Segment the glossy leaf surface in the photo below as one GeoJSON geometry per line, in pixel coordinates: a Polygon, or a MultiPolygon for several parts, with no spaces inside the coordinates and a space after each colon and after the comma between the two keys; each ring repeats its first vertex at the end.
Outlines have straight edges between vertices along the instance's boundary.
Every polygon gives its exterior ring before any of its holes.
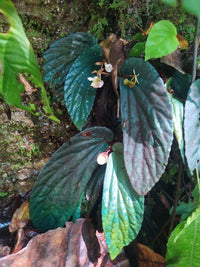
{"type": "Polygon", "coordinates": [[[58,100],[64,100],[64,84],[66,76],[71,66],[75,59],[81,55],[84,51],[97,44],[97,39],[90,34],[82,32],[78,32],[65,37],[60,39],[53,43],[50,47],[44,54],[43,56],[46,62],[43,66],[45,73],[42,79],[46,82],[49,82],[51,88],[57,86],[56,91],[58,100]],[[60,89],[62,92],[60,94],[60,89]]]}
{"type": "Polygon", "coordinates": [[[200,247],[200,208],[198,207],[187,220],[184,221],[178,225],[172,233],[168,241],[167,248],[167,254],[166,256],[167,266],[174,266],[178,267],[187,266],[198,267],[199,265],[200,259],[200,255],[199,251],[200,247]]]}
{"type": "Polygon", "coordinates": [[[30,217],[36,228],[42,230],[42,231],[58,227],[63,227],[65,222],[73,215],[80,203],[80,201],[88,186],[88,182],[97,166],[96,160],[99,153],[107,150],[108,146],[107,142],[113,141],[113,134],[109,129],[102,127],[93,127],[95,128],[90,128],[76,135],[72,138],[70,143],[63,144],[54,154],[41,171],[31,194],[30,207],[30,217]]]}
{"type": "Polygon", "coordinates": [[[123,145],[120,143],[116,143],[113,147],[113,151],[110,155],[108,160],[104,182],[103,190],[102,209],[102,215],[103,227],[111,259],[114,259],[121,251],[124,246],[128,245],[131,241],[135,239],[140,229],[143,220],[144,204],[144,197],[139,196],[132,188],[127,174],[125,169],[123,157],[123,145]]]}
{"type": "Polygon", "coordinates": [[[176,71],[172,78],[170,85],[173,90],[174,90],[174,94],[173,95],[174,97],[182,100],[186,100],[187,96],[191,83],[191,75],[187,74],[183,74],[178,71],[176,71]]]}
{"type": "Polygon", "coordinates": [[[179,147],[180,151],[183,161],[184,162],[185,162],[184,147],[184,142],[183,125],[183,118],[184,108],[183,103],[179,101],[172,96],[171,95],[171,99],[173,110],[173,119],[174,131],[179,147]]]}
{"type": "Polygon", "coordinates": [[[123,130],[124,156],[125,164],[129,178],[134,189],[141,195],[145,195],[159,179],[163,173],[167,164],[173,136],[172,106],[164,85],[162,80],[151,64],[138,58],[130,58],[122,65],[122,75],[132,75],[135,68],[135,74],[139,74],[138,81],[132,89],[128,85],[124,85],[124,77],[120,81],[121,113],[123,130]]]}
{"type": "Polygon", "coordinates": [[[92,72],[100,67],[94,66],[95,63],[103,60],[103,52],[100,46],[98,45],[88,49],[88,50],[75,60],[75,61],[72,65],[68,74],[65,81],[64,92],[64,98],[67,109],[70,116],[72,120],[78,129],[80,129],[87,118],[92,108],[94,101],[96,93],[96,89],[90,86],[92,82],[88,80],[88,77],[95,76],[92,72]]]}
{"type": "Polygon", "coordinates": [[[179,42],[177,38],[177,33],[176,28],[170,21],[166,20],[164,20],[157,22],[151,29],[146,42],[145,51],[145,60],[149,60],[151,58],[157,58],[165,56],[171,53],[176,50],[179,44],[179,42]]]}
{"type": "Polygon", "coordinates": [[[41,88],[41,93],[43,102],[45,105],[44,109],[46,113],[48,113],[51,119],[58,120],[54,115],[49,105],[49,101],[47,97],[46,92],[44,88],[38,64],[35,57],[33,50],[26,36],[20,19],[16,11],[14,6],[10,0],[0,0],[0,11],[6,16],[10,23],[10,27],[7,33],[0,33],[0,55],[1,65],[0,88],[0,94],[8,105],[15,106],[26,110],[30,112],[34,113],[35,109],[34,105],[27,106],[22,104],[21,94],[24,90],[24,86],[20,83],[19,74],[25,74],[30,75],[29,80],[34,83],[35,86],[41,88]]]}
{"type": "Polygon", "coordinates": [[[189,168],[191,173],[192,173],[197,166],[197,164],[200,171],[200,163],[199,165],[200,157],[200,79],[198,79],[192,84],[190,89],[188,93],[188,95],[185,106],[185,118],[184,123],[185,145],[185,153],[188,165],[189,168]]]}

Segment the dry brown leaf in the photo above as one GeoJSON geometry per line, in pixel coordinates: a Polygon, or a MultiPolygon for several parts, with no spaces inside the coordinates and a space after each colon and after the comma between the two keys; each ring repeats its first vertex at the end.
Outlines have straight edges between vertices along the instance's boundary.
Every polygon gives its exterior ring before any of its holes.
{"type": "Polygon", "coordinates": [[[138,261],[138,267],[158,267],[167,266],[165,260],[165,258],[160,255],[149,248],[147,246],[137,243],[138,261]]]}
{"type": "Polygon", "coordinates": [[[20,81],[24,86],[25,93],[28,95],[30,95],[34,92],[38,90],[34,88],[33,87],[22,74],[19,74],[19,77],[20,81]]]}
{"type": "Polygon", "coordinates": [[[45,233],[34,237],[25,248],[15,254],[4,257],[0,259],[0,266],[12,266],[19,267],[23,266],[30,267],[44,266],[53,267],[77,267],[75,266],[84,267],[93,267],[97,266],[108,267],[116,266],[121,267],[126,267],[130,266],[128,259],[122,254],[115,259],[115,263],[111,261],[109,255],[104,234],[96,232],[93,226],[88,220],[82,219],[78,219],[75,223],[69,222],[66,223],[66,228],[58,228],[54,230],[51,230],[45,233]]]}
{"type": "Polygon", "coordinates": [[[182,69],[182,64],[180,50],[179,52],[177,48],[173,53],[170,54],[165,56],[160,59],[161,63],[164,63],[174,68],[180,72],[184,74],[185,73],[182,69]]]}
{"type": "Polygon", "coordinates": [[[112,82],[113,87],[117,97],[117,117],[119,117],[119,101],[118,82],[118,76],[122,63],[125,61],[126,57],[125,49],[124,47],[126,42],[122,39],[117,39],[116,35],[114,34],[110,34],[110,36],[105,40],[100,43],[100,45],[103,51],[106,63],[111,64],[112,66],[111,76],[112,82]]]}
{"type": "Polygon", "coordinates": [[[29,201],[25,201],[14,213],[11,222],[9,226],[9,231],[12,233],[18,230],[19,229],[23,228],[27,224],[30,219],[29,212],[29,201]]]}
{"type": "Polygon", "coordinates": [[[124,47],[124,40],[120,39],[117,39],[116,35],[114,34],[110,34],[110,35],[106,40],[102,41],[100,45],[104,53],[104,55],[106,62],[112,65],[112,69],[113,69],[111,73],[112,81],[115,92],[118,97],[119,97],[118,88],[118,73],[122,64],[126,58],[126,55],[124,47]]]}
{"type": "Polygon", "coordinates": [[[187,49],[189,45],[188,41],[181,36],[182,35],[178,33],[177,36],[177,38],[179,42],[179,48],[182,49],[187,49]]]}
{"type": "Polygon", "coordinates": [[[148,36],[150,31],[155,24],[155,22],[151,22],[149,28],[141,35],[145,35],[148,36]]]}

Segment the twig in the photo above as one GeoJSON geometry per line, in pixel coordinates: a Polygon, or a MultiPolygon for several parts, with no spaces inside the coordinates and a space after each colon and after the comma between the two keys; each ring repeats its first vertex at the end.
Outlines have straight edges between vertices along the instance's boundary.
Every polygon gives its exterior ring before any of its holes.
{"type": "Polygon", "coordinates": [[[196,68],[197,62],[198,48],[198,44],[199,28],[200,19],[198,16],[197,19],[195,29],[194,45],[193,59],[193,63],[192,76],[192,82],[191,80],[192,84],[195,80],[196,78],[196,68]]]}
{"type": "Polygon", "coordinates": [[[179,167],[178,176],[176,188],[175,198],[174,201],[174,205],[173,210],[171,216],[171,223],[169,229],[168,236],[170,236],[174,226],[174,224],[176,213],[176,209],[178,204],[179,196],[179,190],[181,183],[182,176],[183,170],[183,164],[182,159],[180,159],[180,163],[179,167]]]}

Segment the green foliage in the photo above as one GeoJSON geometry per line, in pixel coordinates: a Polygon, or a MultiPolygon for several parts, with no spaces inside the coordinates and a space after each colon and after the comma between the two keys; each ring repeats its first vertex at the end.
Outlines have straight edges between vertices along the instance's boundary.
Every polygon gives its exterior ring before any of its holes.
{"type": "Polygon", "coordinates": [[[145,60],[147,60],[151,58],[157,58],[165,56],[172,53],[172,52],[176,50],[179,44],[177,37],[177,32],[176,28],[171,22],[167,20],[162,20],[164,21],[160,21],[154,25],[150,31],[149,36],[148,36],[145,48],[145,60]]]}
{"type": "Polygon", "coordinates": [[[166,256],[167,266],[188,266],[197,267],[199,266],[200,258],[199,250],[200,236],[200,208],[198,207],[188,218],[177,226],[171,235],[168,242],[167,247],[167,254],[166,256]]]}
{"type": "Polygon", "coordinates": [[[113,152],[110,154],[106,169],[103,191],[102,208],[102,217],[104,231],[110,253],[111,259],[114,259],[121,251],[123,247],[128,245],[130,242],[136,238],[141,226],[143,218],[144,206],[144,198],[138,195],[132,188],[125,167],[123,157],[123,145],[120,143],[116,143],[113,147],[113,152]]]}
{"type": "Polygon", "coordinates": [[[42,170],[32,191],[30,203],[30,216],[32,221],[37,228],[43,231],[50,229],[64,226],[65,222],[77,213],[77,208],[80,204],[84,194],[88,188],[88,184],[92,176],[99,173],[95,171],[98,166],[96,160],[98,153],[105,151],[108,147],[107,142],[113,141],[113,135],[110,130],[102,127],[94,127],[81,132],[73,137],[70,142],[62,145],[54,154],[42,170]]]}
{"type": "Polygon", "coordinates": [[[79,130],[81,129],[91,110],[93,105],[96,93],[96,89],[91,87],[90,86],[91,82],[86,78],[90,77],[92,72],[95,68],[95,62],[101,62],[103,59],[102,51],[99,45],[97,45],[87,49],[87,51],[79,57],[77,59],[71,66],[70,71],[66,77],[64,88],[64,98],[68,112],[73,122],[79,130]]]}
{"type": "MultiPolygon", "coordinates": [[[[181,3],[182,8],[183,8],[188,12],[197,16],[200,17],[200,2],[197,0],[182,0],[181,3]]],[[[178,1],[176,0],[163,0],[161,1],[169,5],[176,6],[178,3],[178,1]]]]}
{"type": "MultiPolygon", "coordinates": [[[[187,94],[190,77],[176,72],[171,79],[171,86],[174,91],[174,96],[169,96],[162,80],[152,65],[141,58],[131,57],[124,61],[123,53],[124,45],[112,36],[105,41],[101,48],[90,34],[76,33],[62,39],[51,45],[49,51],[45,52],[45,80],[50,82],[51,86],[57,86],[59,98],[63,98],[69,113],[75,125],[80,129],[84,126],[85,130],[73,138],[69,143],[65,144],[56,152],[43,169],[40,174],[31,195],[30,208],[31,218],[35,226],[43,231],[49,229],[64,225],[66,220],[75,219],[85,214],[90,215],[97,200],[102,195],[102,222],[111,257],[115,258],[124,246],[128,245],[138,235],[143,219],[144,201],[142,196],[147,194],[164,173],[170,154],[174,131],[178,141],[180,150],[184,159],[183,120],[183,105],[176,97],[183,99],[187,94]],[[105,114],[105,118],[97,119],[102,110],[94,107],[107,107],[110,100],[108,90],[116,91],[116,80],[119,76],[120,104],[120,112],[121,130],[114,115],[106,126],[112,128],[114,136],[109,129],[99,127],[86,129],[93,115],[98,125],[105,125],[110,106],[105,114]],[[114,61],[113,70],[110,75],[107,64],[114,61]],[[180,83],[187,81],[182,93],[180,83]],[[107,166],[97,166],[106,162],[107,166]]],[[[176,27],[168,21],[161,21],[152,28],[146,43],[145,59],[161,57],[174,51],[179,43],[176,37],[176,27]],[[161,36],[163,44],[157,42],[161,36]],[[165,44],[172,42],[167,49],[165,44]],[[148,47],[149,43],[156,46],[148,47]]],[[[133,37],[134,42],[138,42],[132,49],[130,55],[135,56],[142,56],[145,36],[140,35],[133,37]]]]}
{"type": "Polygon", "coordinates": [[[185,74],[179,73],[181,72],[176,71],[172,77],[170,85],[171,89],[174,91],[173,96],[178,99],[182,101],[185,101],[187,97],[188,92],[191,84],[191,75],[186,73],[185,74]]]}
{"type": "Polygon", "coordinates": [[[126,124],[123,130],[124,156],[126,169],[133,188],[141,195],[145,195],[160,178],[165,169],[171,148],[171,146],[173,135],[172,112],[172,107],[163,83],[158,74],[149,62],[144,62],[143,59],[133,58],[129,58],[124,63],[122,67],[122,74],[125,76],[133,74],[133,68],[138,76],[138,83],[132,88],[124,84],[124,79],[120,79],[121,111],[122,124],[126,120],[126,124]],[[137,160],[134,156],[137,155],[137,160]]]}
{"type": "Polygon", "coordinates": [[[183,202],[178,206],[176,210],[176,214],[181,215],[181,221],[184,221],[198,208],[200,199],[199,185],[197,184],[194,189],[193,193],[192,194],[193,199],[191,202],[191,200],[187,203],[183,202]]]}
{"type": "Polygon", "coordinates": [[[132,57],[139,57],[144,51],[145,47],[145,43],[143,42],[138,42],[131,50],[129,56],[132,57]]]}
{"type": "Polygon", "coordinates": [[[47,97],[46,92],[44,87],[38,64],[35,58],[34,53],[30,44],[26,36],[20,19],[14,7],[14,6],[10,0],[2,0],[0,3],[0,9],[3,14],[7,17],[10,23],[10,27],[7,33],[0,33],[0,53],[1,67],[0,90],[0,94],[5,102],[9,105],[18,107],[26,110],[32,113],[35,113],[35,105],[30,103],[29,106],[22,105],[21,94],[24,90],[24,87],[22,83],[20,83],[20,79],[19,75],[22,74],[29,75],[28,79],[35,84],[35,86],[41,88],[41,93],[42,99],[45,105],[44,109],[51,119],[58,120],[53,114],[53,112],[49,105],[49,101],[47,97]]]}
{"type": "MultiPolygon", "coordinates": [[[[79,130],[84,129],[67,143],[63,144],[42,169],[32,191],[30,202],[30,216],[35,227],[43,231],[64,225],[67,220],[75,220],[82,216],[91,216],[97,204],[101,207],[102,224],[112,260],[120,253],[121,249],[137,237],[143,221],[144,205],[144,197],[159,180],[163,174],[168,163],[174,131],[186,167],[192,173],[199,162],[199,113],[200,85],[198,79],[190,86],[191,77],[187,74],[181,74],[173,70],[169,92],[174,91],[173,97],[168,95],[165,85],[152,65],[141,58],[145,53],[145,60],[158,58],[168,55],[177,49],[179,43],[175,26],[169,20],[163,20],[155,24],[146,38],[147,32],[132,35],[132,29],[140,28],[139,8],[133,1],[115,0],[99,0],[98,2],[90,1],[89,8],[91,18],[94,22],[92,31],[98,38],[102,38],[105,29],[114,29],[112,23],[118,23],[117,28],[123,38],[128,28],[132,41],[128,45],[134,44],[130,51],[130,58],[125,60],[125,44],[116,37],[108,38],[102,47],[98,43],[96,38],[90,34],[80,32],[72,34],[53,43],[45,53],[44,78],[56,92],[56,99],[65,103],[72,121],[79,130]],[[111,74],[106,66],[113,63],[111,74]]],[[[42,88],[42,96],[45,104],[44,111],[56,120],[50,108],[37,63],[18,16],[10,0],[2,0],[0,6],[1,10],[9,20],[10,28],[8,32],[0,35],[1,78],[0,89],[1,95],[7,103],[23,108],[33,113],[37,111],[33,102],[28,106],[22,105],[20,95],[24,87],[19,81],[19,74],[23,74],[38,87],[42,88]]],[[[167,259],[169,266],[192,263],[194,267],[199,260],[199,237],[199,193],[197,186],[193,193],[194,200],[180,204],[176,211],[182,216],[182,221],[173,232],[168,243],[167,259]]],[[[177,164],[163,175],[172,184],[176,182],[171,179],[177,174],[177,164]]],[[[187,10],[199,15],[194,1],[188,6],[189,1],[182,1],[182,6],[187,10]]],[[[163,2],[174,6],[177,1],[163,0],[163,2]]],[[[37,155],[39,150],[36,146],[31,153],[37,155]]],[[[159,15],[159,5],[152,5],[151,9],[156,7],[159,15]]],[[[23,156],[24,151],[22,147],[20,152],[23,156]]],[[[184,16],[179,19],[185,21],[184,16]]]]}
{"type": "Polygon", "coordinates": [[[197,0],[183,0],[182,3],[183,8],[187,11],[190,12],[195,15],[199,17],[200,17],[200,2],[197,0]]]}
{"type": "Polygon", "coordinates": [[[174,7],[176,6],[177,2],[176,0],[162,0],[162,2],[163,2],[174,7]]]}
{"type": "Polygon", "coordinates": [[[61,86],[64,84],[66,76],[67,75],[72,64],[81,54],[89,48],[97,44],[97,39],[93,36],[86,33],[78,32],[58,40],[52,44],[48,50],[43,55],[46,62],[43,66],[45,73],[42,79],[46,82],[49,82],[50,87],[54,87],[58,85],[61,86]]]}

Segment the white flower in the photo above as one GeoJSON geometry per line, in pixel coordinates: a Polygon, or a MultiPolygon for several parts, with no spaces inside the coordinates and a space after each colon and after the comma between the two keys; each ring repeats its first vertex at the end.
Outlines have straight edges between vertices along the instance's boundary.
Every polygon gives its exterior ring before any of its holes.
{"type": "Polygon", "coordinates": [[[91,81],[92,81],[91,86],[94,88],[99,88],[103,87],[104,83],[105,82],[101,80],[101,76],[96,76],[94,77],[88,77],[88,80],[91,81]]]}
{"type": "Polygon", "coordinates": [[[112,65],[105,62],[104,67],[105,65],[105,71],[109,73],[111,72],[113,68],[112,69],[112,65]]]}
{"type": "Polygon", "coordinates": [[[108,161],[108,156],[109,156],[107,152],[103,152],[99,154],[98,153],[97,162],[99,165],[103,165],[107,163],[108,161]]]}

